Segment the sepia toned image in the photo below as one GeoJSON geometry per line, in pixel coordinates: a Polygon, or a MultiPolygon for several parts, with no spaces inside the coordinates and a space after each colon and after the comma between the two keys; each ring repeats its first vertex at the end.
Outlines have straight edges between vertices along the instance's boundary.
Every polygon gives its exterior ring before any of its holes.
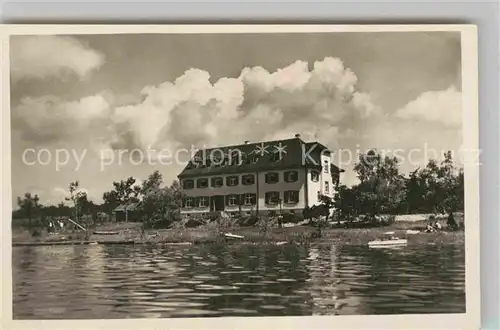
{"type": "Polygon", "coordinates": [[[203,28],[187,33],[174,32],[70,33],[61,27],[58,33],[20,33],[9,35],[10,126],[12,319],[17,320],[68,320],[190,318],[463,314],[471,312],[469,290],[468,272],[478,273],[476,237],[479,224],[477,186],[479,156],[474,88],[465,77],[464,32],[458,28],[368,31],[343,29],[334,31],[234,31],[227,26],[211,33],[203,28]]]}

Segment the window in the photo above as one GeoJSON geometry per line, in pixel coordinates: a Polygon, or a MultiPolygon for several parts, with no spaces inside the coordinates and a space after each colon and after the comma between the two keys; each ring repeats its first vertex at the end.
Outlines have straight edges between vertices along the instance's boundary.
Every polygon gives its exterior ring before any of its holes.
{"type": "Polygon", "coordinates": [[[217,188],[222,187],[223,185],[223,178],[221,177],[215,177],[211,179],[211,186],[217,188]]]}
{"type": "Polygon", "coordinates": [[[272,191],[270,192],[266,192],[265,197],[265,203],[269,205],[274,205],[279,203],[280,194],[276,191],[272,191]]]}
{"type": "Polygon", "coordinates": [[[206,178],[201,178],[203,179],[198,179],[197,182],[197,188],[207,188],[208,186],[208,179],[206,178]]]}
{"type": "Polygon", "coordinates": [[[227,206],[234,206],[238,205],[238,195],[228,195],[227,198],[227,206]]]}
{"type": "Polygon", "coordinates": [[[229,186],[234,186],[238,185],[238,176],[228,176],[226,179],[226,185],[229,186]]]}
{"type": "Polygon", "coordinates": [[[298,172],[296,171],[289,171],[285,172],[285,181],[288,182],[296,182],[298,179],[298,172]]]}
{"type": "Polygon", "coordinates": [[[221,167],[219,166],[223,165],[223,156],[219,155],[215,155],[211,154],[210,157],[211,162],[211,166],[216,167],[221,167]]]}
{"type": "Polygon", "coordinates": [[[271,157],[272,161],[277,162],[279,162],[282,158],[282,156],[280,152],[273,152],[271,155],[271,157]]]}
{"type": "Polygon", "coordinates": [[[329,183],[330,182],[326,181],[325,182],[324,188],[325,194],[329,194],[330,190],[329,183]]]}
{"type": "Polygon", "coordinates": [[[311,180],[314,182],[318,182],[319,180],[319,173],[316,171],[312,171],[311,174],[311,180]]]}
{"type": "Polygon", "coordinates": [[[241,160],[242,156],[240,151],[238,150],[234,150],[229,153],[229,164],[232,165],[241,165],[241,160]]]}
{"type": "Polygon", "coordinates": [[[253,185],[255,182],[255,176],[253,174],[249,174],[247,175],[243,175],[242,178],[242,184],[245,185],[253,185]]]}
{"type": "Polygon", "coordinates": [[[186,197],[184,200],[184,207],[187,208],[192,208],[194,205],[194,198],[192,197],[186,197]]]}
{"type": "Polygon", "coordinates": [[[321,191],[318,191],[317,194],[317,201],[320,202],[321,202],[321,191]]]}
{"type": "Polygon", "coordinates": [[[324,168],[324,173],[329,173],[329,162],[328,160],[324,160],[323,164],[324,162],[323,170],[324,168]]]}
{"type": "Polygon", "coordinates": [[[265,182],[269,184],[273,184],[278,182],[279,180],[279,173],[275,172],[269,172],[271,173],[266,173],[265,178],[265,182]]]}
{"type": "Polygon", "coordinates": [[[182,181],[183,185],[183,189],[190,189],[194,188],[194,181],[190,179],[187,179],[182,181]]]}
{"type": "Polygon", "coordinates": [[[285,203],[289,204],[293,204],[298,203],[299,199],[299,191],[292,190],[290,191],[285,191],[284,196],[285,203]]]}
{"type": "Polygon", "coordinates": [[[199,197],[198,200],[198,207],[208,207],[209,205],[209,198],[207,197],[199,197]]]}
{"type": "Polygon", "coordinates": [[[256,205],[256,194],[248,193],[246,194],[244,194],[244,205],[256,205]]]}

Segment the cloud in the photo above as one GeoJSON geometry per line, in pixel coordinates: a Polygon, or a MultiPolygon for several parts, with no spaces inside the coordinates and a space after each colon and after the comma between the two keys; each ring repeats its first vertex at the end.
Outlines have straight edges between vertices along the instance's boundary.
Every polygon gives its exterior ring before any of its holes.
{"type": "Polygon", "coordinates": [[[342,131],[348,128],[356,119],[366,118],[378,112],[378,108],[372,102],[369,94],[363,93],[356,88],[357,76],[349,69],[344,67],[342,61],[336,58],[325,58],[324,60],[315,62],[310,71],[308,62],[297,61],[272,73],[261,67],[244,68],[236,78],[222,78],[211,84],[209,72],[198,69],[190,69],[172,82],[165,82],[156,86],[148,86],[143,89],[144,101],[138,104],[115,108],[113,119],[117,133],[112,145],[123,147],[127,145],[131,148],[153,146],[163,148],[189,147],[194,144],[199,147],[232,143],[241,143],[245,140],[258,141],[275,138],[291,138],[296,132],[308,137],[322,137],[333,143],[342,137],[342,131]]]}
{"type": "Polygon", "coordinates": [[[99,68],[104,62],[104,56],[76,39],[68,36],[17,36],[11,38],[10,49],[11,74],[14,79],[29,78],[38,78],[42,79],[47,77],[60,76],[71,74],[76,74],[80,79],[84,79],[93,71],[99,68]]]}
{"type": "Polygon", "coordinates": [[[410,120],[415,119],[422,119],[429,122],[438,123],[450,127],[460,127],[462,123],[462,96],[461,92],[457,90],[455,86],[451,86],[447,90],[439,91],[430,91],[423,93],[414,100],[410,102],[402,108],[396,111],[395,115],[397,117],[410,120]]]}
{"type": "Polygon", "coordinates": [[[24,140],[41,144],[60,141],[64,139],[73,138],[81,138],[90,134],[95,134],[96,138],[106,131],[107,117],[111,112],[110,106],[104,95],[93,95],[74,101],[67,102],[55,96],[47,96],[35,98],[27,97],[22,99],[19,105],[12,109],[12,128],[20,131],[24,140]]]}

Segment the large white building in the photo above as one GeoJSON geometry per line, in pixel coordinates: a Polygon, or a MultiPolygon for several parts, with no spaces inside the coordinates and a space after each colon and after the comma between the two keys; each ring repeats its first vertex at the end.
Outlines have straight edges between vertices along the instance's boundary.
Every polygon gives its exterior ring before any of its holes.
{"type": "Polygon", "coordinates": [[[318,142],[304,142],[298,134],[293,139],[253,143],[200,150],[178,176],[186,196],[180,213],[185,216],[207,214],[212,212],[243,213],[249,214],[256,213],[261,214],[300,211],[307,207],[319,204],[319,196],[324,195],[332,197],[339,181],[340,168],[332,164],[330,150],[318,142]]]}

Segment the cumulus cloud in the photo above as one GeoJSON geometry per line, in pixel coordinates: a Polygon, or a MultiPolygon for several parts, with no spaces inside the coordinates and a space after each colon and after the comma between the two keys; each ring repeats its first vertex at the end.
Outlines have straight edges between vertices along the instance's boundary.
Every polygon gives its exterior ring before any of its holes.
{"type": "Polygon", "coordinates": [[[352,124],[356,118],[365,118],[377,112],[378,108],[371,102],[370,95],[356,89],[357,76],[349,69],[344,67],[342,61],[336,58],[326,58],[322,61],[316,61],[310,70],[308,62],[298,61],[272,73],[261,67],[244,68],[237,78],[222,78],[211,84],[209,72],[198,69],[190,69],[172,82],[166,82],[157,86],[149,86],[143,89],[144,101],[138,104],[115,108],[113,118],[117,132],[112,145],[124,147],[127,143],[131,147],[181,147],[240,143],[245,140],[258,141],[275,138],[291,138],[296,132],[308,137],[322,137],[333,143],[342,136],[342,132],[352,124]]]}
{"type": "Polygon", "coordinates": [[[107,126],[107,116],[109,116],[111,111],[109,103],[103,95],[93,95],[74,101],[68,102],[54,96],[47,96],[35,98],[27,97],[22,99],[20,103],[12,110],[12,127],[20,131],[24,140],[40,143],[56,141],[73,137],[80,137],[91,133],[97,136],[105,130],[107,126]]]}
{"type": "Polygon", "coordinates": [[[447,89],[442,91],[429,91],[422,94],[402,108],[396,111],[395,115],[400,118],[409,119],[422,119],[427,121],[441,124],[450,127],[460,127],[462,123],[462,96],[461,92],[457,90],[455,86],[452,86],[447,89]]]}
{"type": "Polygon", "coordinates": [[[84,79],[93,71],[99,68],[104,62],[104,56],[100,53],[74,38],[66,36],[16,36],[11,38],[10,49],[11,74],[14,79],[27,78],[42,78],[72,74],[77,75],[80,79],[84,79]]]}

